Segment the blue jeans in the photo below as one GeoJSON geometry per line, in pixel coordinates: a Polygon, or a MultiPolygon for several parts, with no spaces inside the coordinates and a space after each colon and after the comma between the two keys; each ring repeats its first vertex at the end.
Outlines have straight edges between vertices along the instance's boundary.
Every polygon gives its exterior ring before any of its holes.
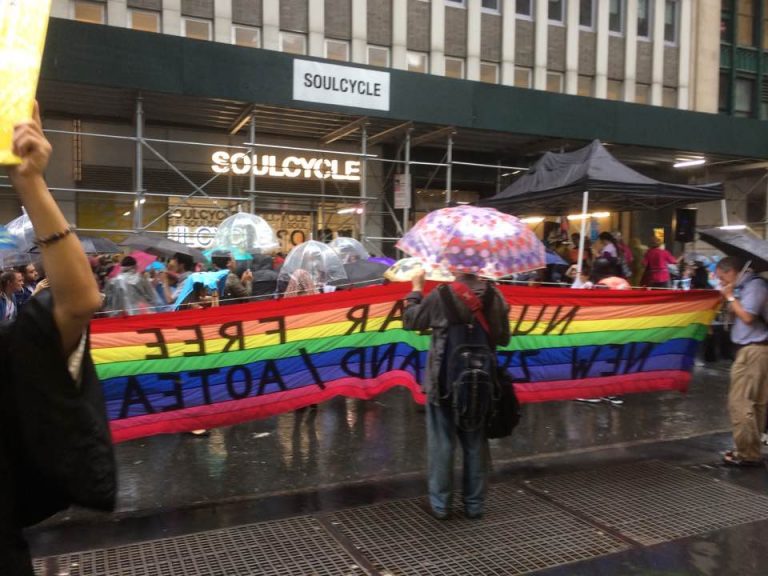
{"type": "Polygon", "coordinates": [[[428,482],[429,498],[432,509],[438,513],[449,512],[453,487],[453,472],[454,452],[457,435],[461,443],[463,451],[463,497],[465,513],[472,514],[482,513],[488,482],[488,473],[490,466],[490,455],[488,442],[483,429],[468,433],[455,427],[451,406],[435,405],[428,402],[426,406],[427,435],[428,439],[428,482]]]}

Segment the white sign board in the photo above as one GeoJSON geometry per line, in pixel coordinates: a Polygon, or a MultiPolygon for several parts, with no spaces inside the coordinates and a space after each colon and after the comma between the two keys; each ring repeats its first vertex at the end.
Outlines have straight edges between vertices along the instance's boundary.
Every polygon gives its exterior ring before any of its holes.
{"type": "Polygon", "coordinates": [[[396,174],[394,177],[394,209],[400,209],[411,208],[411,181],[410,174],[396,174]]]}
{"type": "Polygon", "coordinates": [[[293,96],[294,100],[389,111],[390,103],[390,74],[385,72],[297,59],[294,61],[293,78],[293,96]]]}

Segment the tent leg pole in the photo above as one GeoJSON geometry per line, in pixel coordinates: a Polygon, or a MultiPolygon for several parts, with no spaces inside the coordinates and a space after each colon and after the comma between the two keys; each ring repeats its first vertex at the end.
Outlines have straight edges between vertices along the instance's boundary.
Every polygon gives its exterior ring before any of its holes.
{"type": "Polygon", "coordinates": [[[721,202],[721,214],[722,226],[728,226],[728,221],[727,208],[726,199],[722,199],[721,202]]]}
{"type": "Polygon", "coordinates": [[[585,243],[585,238],[589,193],[586,189],[583,193],[582,211],[581,216],[580,234],[577,263],[577,275],[576,279],[579,280],[583,269],[583,255],[585,243]]]}

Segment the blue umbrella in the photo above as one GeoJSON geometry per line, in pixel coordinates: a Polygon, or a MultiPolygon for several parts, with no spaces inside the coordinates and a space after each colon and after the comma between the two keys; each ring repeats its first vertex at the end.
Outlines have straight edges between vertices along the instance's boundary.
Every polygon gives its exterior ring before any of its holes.
{"type": "Polygon", "coordinates": [[[198,272],[190,274],[185,280],[179,291],[175,302],[173,306],[174,310],[177,310],[187,297],[193,292],[194,284],[201,283],[210,290],[217,290],[219,281],[229,273],[229,270],[225,269],[223,270],[208,272],[198,272]]]}

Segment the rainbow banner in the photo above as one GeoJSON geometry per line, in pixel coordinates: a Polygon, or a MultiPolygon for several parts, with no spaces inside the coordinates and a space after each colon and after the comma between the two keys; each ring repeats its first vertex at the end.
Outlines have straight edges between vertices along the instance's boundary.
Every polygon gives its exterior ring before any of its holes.
{"type": "MultiPolygon", "coordinates": [[[[418,383],[425,365],[430,335],[402,330],[403,300],[410,285],[394,284],[356,290],[200,310],[96,320],[92,323],[92,356],[103,385],[115,442],[151,435],[227,425],[290,411],[340,395],[368,399],[396,386],[408,387],[416,401],[424,402],[418,383]]],[[[552,288],[503,287],[503,292],[511,306],[510,318],[513,336],[510,346],[499,350],[499,362],[509,370],[522,403],[687,388],[697,342],[703,339],[719,304],[719,295],[712,291],[613,291],[552,288]]]]}

